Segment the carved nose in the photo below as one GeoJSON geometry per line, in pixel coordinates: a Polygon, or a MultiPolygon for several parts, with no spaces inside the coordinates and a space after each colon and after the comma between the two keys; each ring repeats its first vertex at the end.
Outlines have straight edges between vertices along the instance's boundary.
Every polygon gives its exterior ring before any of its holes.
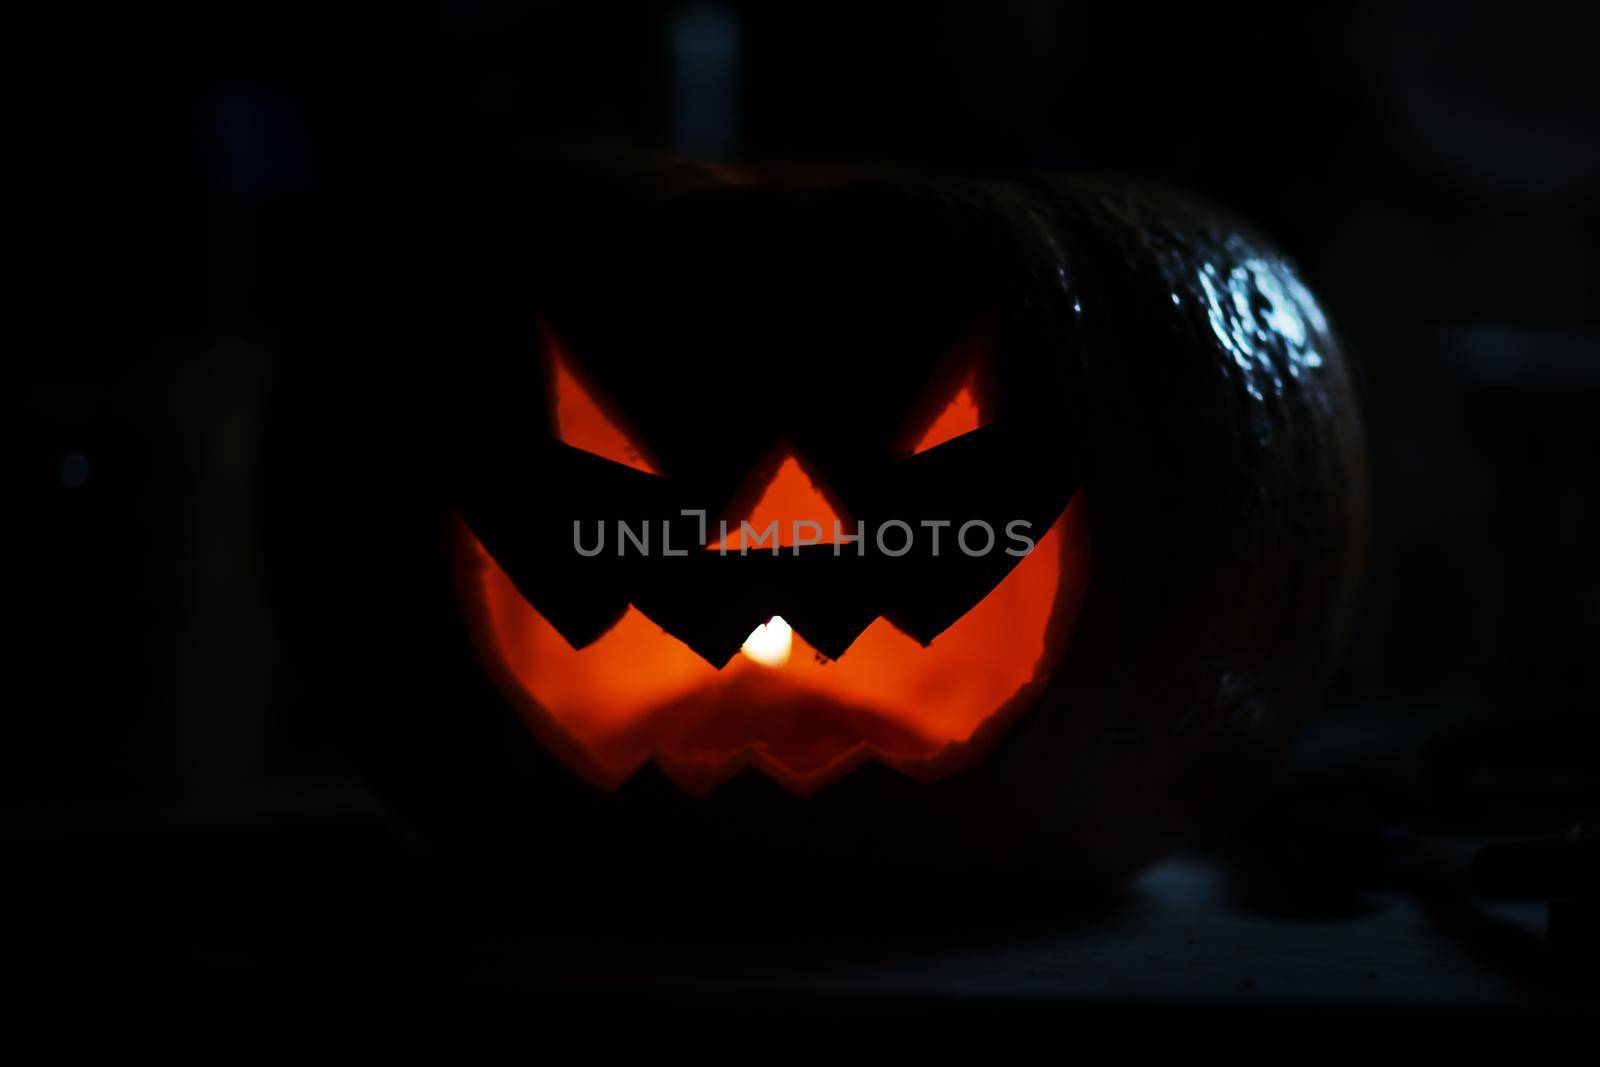
{"type": "Polygon", "coordinates": [[[792,445],[782,441],[754,469],[711,528],[708,550],[739,551],[835,543],[841,533],[848,537],[854,527],[826,485],[792,445]]]}

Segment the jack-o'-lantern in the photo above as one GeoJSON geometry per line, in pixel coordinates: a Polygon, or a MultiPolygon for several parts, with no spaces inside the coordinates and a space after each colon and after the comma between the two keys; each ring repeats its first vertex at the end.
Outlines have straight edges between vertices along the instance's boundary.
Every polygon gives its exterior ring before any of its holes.
{"type": "MultiPolygon", "coordinates": [[[[539,450],[540,507],[531,510],[492,488],[464,497],[454,536],[461,609],[481,659],[536,738],[574,773],[601,789],[615,789],[651,760],[688,793],[702,795],[748,766],[805,797],[871,758],[918,779],[940,778],[974,760],[1048,680],[1071,634],[1090,572],[1090,541],[1072,470],[1046,474],[1037,485],[983,476],[985,468],[1024,470],[1050,443],[994,422],[993,341],[986,330],[967,334],[908,381],[926,390],[901,420],[835,422],[841,407],[827,378],[802,375],[744,425],[694,403],[705,391],[694,375],[679,375],[668,451],[647,448],[545,320],[531,332],[545,375],[549,438],[539,450]],[[840,474],[818,475],[809,456],[826,454],[840,474]]],[[[874,401],[905,409],[904,389],[874,401]]],[[[659,402],[675,388],[663,380],[650,388],[659,402]]],[[[738,354],[722,372],[738,373],[738,354]]]]}
{"type": "Polygon", "coordinates": [[[353,749],[403,811],[562,871],[559,855],[628,866],[661,858],[784,868],[1025,869],[1106,877],[1141,864],[1257,781],[1317,696],[1347,619],[1360,563],[1365,476],[1350,377],[1322,312],[1289,264],[1258,237],[1208,208],[1141,186],[1042,175],[995,181],[720,170],[683,164],[607,167],[536,160],[475,169],[433,208],[384,200],[352,243],[364,265],[325,290],[319,356],[283,374],[271,482],[287,625],[349,729],[353,749]]]}

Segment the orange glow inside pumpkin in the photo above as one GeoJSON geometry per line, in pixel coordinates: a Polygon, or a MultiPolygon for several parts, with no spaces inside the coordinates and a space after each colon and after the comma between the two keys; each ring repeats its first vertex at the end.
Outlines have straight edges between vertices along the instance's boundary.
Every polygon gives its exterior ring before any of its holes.
{"type": "MultiPolygon", "coordinates": [[[[980,603],[925,647],[880,617],[836,661],[823,657],[778,615],[755,628],[737,656],[719,670],[631,606],[604,635],[576,650],[520,593],[462,520],[455,522],[456,586],[477,654],[540,742],[583,779],[612,790],[652,759],[689,794],[702,795],[747,766],[756,766],[796,794],[808,795],[872,757],[916,778],[935,779],[969,764],[1043,688],[1070,639],[1090,575],[1089,536],[1081,497],[1075,497],[1036,546],[980,603]]],[[[817,484],[792,449],[781,445],[764,483],[735,498],[756,500],[744,515],[729,513],[726,537],[717,525],[706,549],[762,551],[797,544],[795,520],[811,523],[806,543],[828,544],[855,535],[854,524],[817,484]]],[[[553,435],[572,446],[651,475],[664,472],[577,367],[547,323],[540,323],[553,435]]],[[[963,382],[908,450],[918,454],[983,425],[977,386],[981,361],[973,357],[963,382]]]]}
{"type": "Polygon", "coordinates": [[[928,428],[911,448],[911,454],[918,454],[977,429],[983,425],[975,387],[976,370],[974,370],[928,428]]]}
{"type": "Polygon", "coordinates": [[[1080,493],[1037,544],[983,600],[925,647],[880,617],[836,660],[827,660],[776,616],[754,632],[742,651],[719,670],[631,606],[612,628],[585,648],[574,649],[518,591],[463,521],[455,522],[457,589],[478,655],[539,741],[577,774],[601,788],[614,789],[650,760],[689,793],[701,796],[748,765],[757,767],[798,795],[808,795],[873,757],[919,780],[938,778],[970,764],[1041,691],[1069,642],[1088,582],[1090,541],[1080,493]]]}
{"type": "Polygon", "coordinates": [[[815,525],[804,528],[805,544],[836,544],[836,523],[840,535],[847,539],[854,536],[853,527],[831,504],[803,468],[793,452],[785,449],[781,463],[746,517],[729,516],[720,521],[726,523],[727,536],[721,536],[722,526],[717,526],[717,539],[706,545],[707,550],[733,552],[792,547],[800,543],[794,521],[796,517],[815,525]]]}
{"type": "Polygon", "coordinates": [[[607,413],[595,390],[584,382],[553,331],[545,327],[540,331],[548,377],[552,432],[558,439],[571,446],[645,473],[659,476],[663,473],[632,434],[627,431],[620,420],[607,413]]]}

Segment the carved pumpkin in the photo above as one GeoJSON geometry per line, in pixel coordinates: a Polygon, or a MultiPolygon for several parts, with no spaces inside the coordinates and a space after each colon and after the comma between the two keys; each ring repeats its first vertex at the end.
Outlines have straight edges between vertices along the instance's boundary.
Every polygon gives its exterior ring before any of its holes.
{"type": "Polygon", "coordinates": [[[1363,532],[1364,472],[1350,377],[1321,310],[1286,261],[1246,228],[1186,201],[1137,186],[1041,175],[1001,181],[715,171],[687,164],[606,167],[539,162],[482,169],[434,226],[392,244],[392,214],[377,210],[351,247],[382,250],[314,321],[350,323],[280,393],[272,487],[288,623],[371,771],[411,815],[538,855],[788,864],[1027,868],[1100,878],[1136,867],[1257,781],[1318,695],[1350,610],[1363,532]]]}
{"type": "MultiPolygon", "coordinates": [[[[891,440],[892,421],[873,420],[843,454],[838,480],[816,474],[798,440],[835,450],[831,389],[792,386],[797,412],[775,403],[761,422],[735,430],[709,410],[670,430],[668,452],[651,451],[579,371],[548,321],[539,325],[551,440],[538,452],[545,507],[525,512],[496,493],[465,498],[454,536],[462,613],[484,664],[540,742],[579,776],[603,789],[615,789],[651,760],[686,791],[699,796],[749,766],[805,797],[871,758],[924,781],[944,776],[974,760],[1047,682],[1070,637],[1091,569],[1088,530],[1068,472],[1046,481],[1046,493],[1014,486],[1001,500],[983,500],[982,466],[1023,466],[1040,441],[991,426],[992,340],[986,331],[963,336],[945,358],[946,373],[910,379],[928,389],[891,440]],[[747,475],[695,451],[758,458],[747,475]],[[836,482],[850,484],[848,500],[828,490],[836,482]],[[1008,502],[1018,517],[997,519],[1008,502]]],[[[676,409],[692,411],[695,379],[687,376],[676,409]]]]}

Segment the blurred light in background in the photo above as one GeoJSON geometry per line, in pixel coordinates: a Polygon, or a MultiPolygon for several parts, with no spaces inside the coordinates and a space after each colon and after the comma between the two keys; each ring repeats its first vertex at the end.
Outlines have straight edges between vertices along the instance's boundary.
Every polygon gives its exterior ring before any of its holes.
{"type": "Polygon", "coordinates": [[[741,29],[738,14],[722,4],[696,4],[681,11],[671,23],[671,41],[673,98],[672,147],[679,152],[709,159],[726,159],[737,150],[739,139],[740,49],[741,29]]]}

